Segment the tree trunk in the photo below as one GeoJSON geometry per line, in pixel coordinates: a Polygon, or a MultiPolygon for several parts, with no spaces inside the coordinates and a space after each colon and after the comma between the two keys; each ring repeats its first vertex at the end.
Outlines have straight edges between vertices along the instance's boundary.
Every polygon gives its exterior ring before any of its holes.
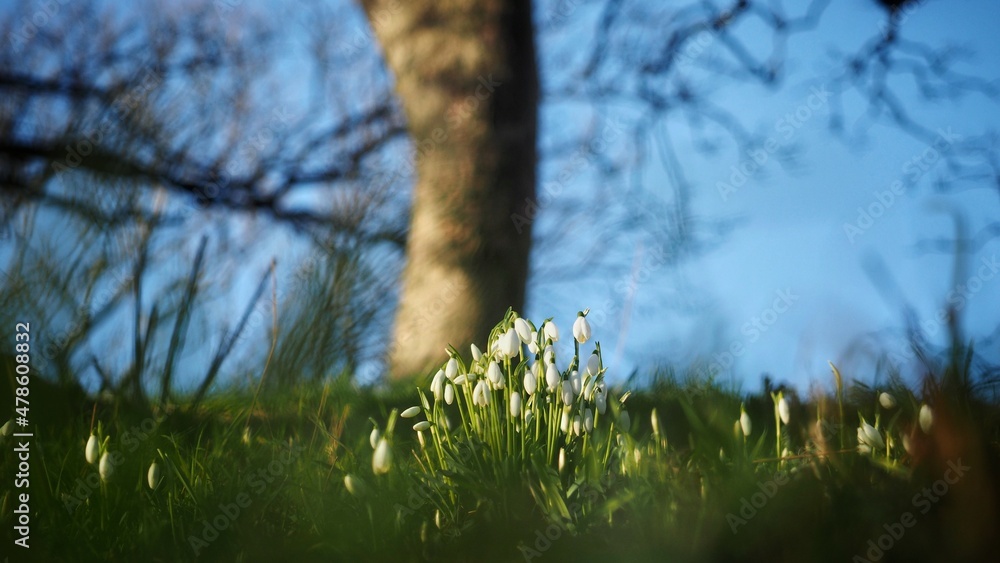
{"type": "Polygon", "coordinates": [[[408,127],[416,152],[416,181],[401,296],[389,358],[393,378],[418,375],[445,361],[444,347],[450,343],[467,355],[469,342],[484,345],[488,332],[509,307],[522,308],[528,269],[535,187],[538,84],[530,0],[362,0],[395,81],[395,88],[408,119],[408,127]]]}

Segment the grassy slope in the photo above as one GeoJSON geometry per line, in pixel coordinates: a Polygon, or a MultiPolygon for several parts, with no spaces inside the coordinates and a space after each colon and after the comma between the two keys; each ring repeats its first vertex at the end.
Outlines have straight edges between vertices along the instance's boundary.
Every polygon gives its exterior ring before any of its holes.
{"type": "MultiPolygon", "coordinates": [[[[881,560],[979,560],[997,546],[998,490],[997,408],[972,401],[936,401],[934,429],[928,438],[914,434],[913,454],[891,469],[853,452],[821,459],[812,455],[785,463],[752,461],[775,456],[771,398],[751,398],[747,405],[756,427],[747,447],[733,431],[741,398],[719,389],[656,385],[628,399],[642,462],[626,475],[574,492],[566,501],[581,506],[573,522],[557,527],[541,513],[531,495],[531,475],[498,489],[470,474],[461,486],[468,510],[461,523],[434,525],[435,505],[420,494],[426,490],[413,472],[400,470],[415,463],[409,456],[412,432],[397,431],[395,467],[386,477],[372,475],[369,417],[384,422],[391,407],[408,407],[414,394],[401,390],[377,393],[334,382],[323,388],[302,388],[264,395],[250,422],[249,444],[242,439],[249,396],[237,392],[216,394],[198,413],[173,413],[154,425],[155,415],[111,404],[98,404],[97,415],[112,450],[124,455],[111,480],[92,489],[97,469],[84,461],[84,445],[90,429],[91,405],[84,403],[43,416],[43,398],[36,404],[36,435],[31,458],[32,555],[38,560],[133,560],[180,561],[196,559],[191,537],[202,539],[198,559],[214,561],[379,561],[444,560],[639,561],[690,560],[851,561],[909,511],[916,519],[881,560]],[[949,463],[961,459],[970,469],[936,503],[914,503],[914,496],[943,477],[949,463]],[[166,477],[155,493],[146,486],[146,469],[161,453],[166,477]],[[733,519],[757,492],[774,494],[743,524],[733,519]],[[354,497],[345,490],[342,478],[349,471],[366,483],[366,493],[354,497]],[[649,410],[656,405],[664,431],[660,441],[650,437],[649,410]],[[206,538],[205,523],[215,520],[226,528],[206,538]],[[788,472],[787,481],[771,484],[780,468],[788,472]]],[[[794,403],[792,424],[785,429],[792,453],[806,445],[818,405],[794,403]]],[[[846,444],[853,448],[859,409],[871,421],[874,405],[847,404],[846,444]]],[[[9,536],[15,505],[9,478],[4,477],[1,521],[9,536]]],[[[901,395],[897,428],[905,428],[913,418],[918,403],[901,395]]],[[[16,472],[8,438],[0,470],[7,477],[16,472]]],[[[829,442],[841,440],[835,428],[829,442]]]]}

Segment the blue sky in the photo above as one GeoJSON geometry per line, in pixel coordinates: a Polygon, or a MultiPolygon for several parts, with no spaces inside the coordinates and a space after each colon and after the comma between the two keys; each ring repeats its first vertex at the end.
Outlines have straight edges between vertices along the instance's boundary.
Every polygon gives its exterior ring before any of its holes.
{"type": "MultiPolygon", "coordinates": [[[[735,114],[749,129],[766,132],[799,151],[795,166],[786,168],[772,157],[725,201],[715,189],[747,155],[738,155],[734,146],[707,157],[678,141],[679,157],[695,189],[692,212],[703,217],[738,219],[740,224],[720,245],[674,271],[661,269],[642,277],[625,333],[621,313],[593,329],[606,351],[622,347],[613,369],[621,375],[661,362],[685,366],[698,359],[728,363],[722,353],[735,344],[740,354],[721,376],[749,390],[757,388],[764,371],[806,390],[812,381],[830,385],[829,360],[839,364],[847,376],[874,384],[875,359],[863,345],[873,333],[903,326],[903,304],[909,304],[925,324],[930,342],[943,343],[943,329],[935,319],[953,288],[953,256],[918,252],[917,243],[923,238],[952,235],[953,225],[938,208],[946,205],[961,211],[973,230],[984,225],[1000,213],[997,189],[986,180],[953,195],[934,195],[932,182],[951,175],[925,144],[907,136],[885,121],[861,119],[865,108],[851,91],[844,95],[845,124],[859,123],[862,133],[838,140],[829,133],[829,106],[813,98],[809,114],[786,142],[782,118],[809,104],[810,87],[822,87],[834,68],[828,52],[854,53],[862,42],[879,33],[879,12],[868,2],[857,0],[830,5],[815,31],[794,36],[788,47],[789,81],[774,91],[750,84],[726,84],[712,100],[735,114]],[[862,234],[849,239],[843,225],[858,221],[858,206],[868,208],[897,182],[915,179],[862,234]],[[693,312],[662,306],[663,296],[683,283],[695,288],[702,306],[693,312]],[[887,299],[864,266],[880,261],[901,290],[887,299]],[[787,308],[784,312],[770,311],[782,290],[794,296],[787,308]]],[[[925,1],[903,22],[903,35],[934,46],[960,45],[972,52],[972,59],[956,68],[993,80],[1000,46],[994,29],[1000,6],[986,0],[952,3],[925,1]]],[[[908,84],[899,81],[900,98],[923,125],[967,138],[997,130],[1000,120],[996,102],[974,93],[959,101],[920,101],[908,84]]],[[[624,298],[604,276],[567,283],[535,279],[529,291],[528,315],[541,318],[558,311],[557,320],[568,327],[577,309],[613,300],[616,313],[625,309],[624,298]]],[[[994,330],[1000,308],[1000,274],[962,300],[966,336],[982,338],[994,330]]],[[[963,281],[976,277],[975,265],[1000,253],[1000,241],[993,240],[965,259],[970,267],[963,281]]],[[[653,162],[645,175],[648,187],[667,181],[653,162]]],[[[753,47],[762,43],[760,30],[750,29],[740,35],[753,47]]],[[[628,267],[610,274],[613,280],[629,280],[628,267]]],[[[709,43],[700,57],[711,57],[718,45],[709,43]]],[[[1000,356],[995,341],[991,350],[980,350],[995,359],[1000,356]]],[[[882,348],[892,350],[899,345],[890,339],[882,348]]],[[[683,126],[677,125],[675,139],[683,138],[683,126]]],[[[580,189],[585,191],[589,179],[580,177],[580,189]]],[[[608,251],[634,253],[633,247],[608,251]]]]}

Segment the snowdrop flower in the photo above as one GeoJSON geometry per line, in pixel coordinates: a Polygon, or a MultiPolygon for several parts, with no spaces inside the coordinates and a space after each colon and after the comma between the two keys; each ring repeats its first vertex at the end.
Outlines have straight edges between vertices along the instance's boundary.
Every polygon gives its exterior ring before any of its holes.
{"type": "Polygon", "coordinates": [[[557,327],[552,321],[548,321],[544,324],[543,329],[544,333],[547,339],[551,340],[553,342],[559,341],[559,332],[557,327]]]}
{"type": "Polygon", "coordinates": [[[361,496],[366,490],[364,483],[360,478],[352,474],[347,474],[344,478],[344,483],[345,487],[349,493],[355,496],[361,496]]]}
{"type": "Polygon", "coordinates": [[[583,389],[583,380],[582,376],[578,371],[574,370],[570,375],[569,379],[572,389],[573,394],[578,396],[582,393],[583,389]]]}
{"type": "Polygon", "coordinates": [[[430,422],[425,420],[416,423],[412,427],[414,431],[421,432],[430,429],[430,422]]]}
{"type": "MultiPolygon", "coordinates": [[[[446,374],[443,370],[438,370],[433,379],[431,385],[431,391],[436,401],[440,401],[443,395],[443,390],[446,374]]],[[[454,379],[452,376],[447,379],[454,379]]]]}
{"type": "Polygon", "coordinates": [[[537,340],[538,336],[538,332],[532,332],[530,340],[528,343],[529,352],[534,355],[540,354],[540,350],[537,340]]]}
{"type": "Polygon", "coordinates": [[[564,409],[561,417],[560,424],[560,430],[564,433],[568,433],[570,426],[570,413],[569,409],[564,409]]]}
{"type": "Polygon", "coordinates": [[[373,472],[377,475],[388,473],[391,467],[392,459],[392,453],[388,442],[383,436],[379,441],[373,455],[372,464],[373,472]]]}
{"type": "Polygon", "coordinates": [[[889,410],[896,408],[897,403],[894,397],[890,394],[886,392],[882,392],[879,396],[879,402],[884,409],[889,410]]]}
{"type": "Polygon", "coordinates": [[[85,448],[85,457],[87,462],[91,464],[97,463],[100,451],[99,443],[95,434],[91,434],[85,448]]]}
{"type": "Polygon", "coordinates": [[[566,463],[566,453],[564,448],[560,448],[558,460],[558,469],[561,473],[565,467],[566,463]]]}
{"type": "Polygon", "coordinates": [[[596,353],[592,353],[587,363],[587,371],[591,376],[596,377],[598,374],[600,367],[600,358],[596,353]]]}
{"type": "Polygon", "coordinates": [[[534,411],[532,410],[527,410],[525,416],[525,425],[530,425],[534,418],[534,411]]]}
{"type": "Polygon", "coordinates": [[[108,481],[114,472],[114,468],[109,456],[109,452],[105,451],[103,455],[101,456],[99,464],[99,474],[102,481],[108,481]]]}
{"type": "Polygon", "coordinates": [[[155,460],[153,461],[150,466],[147,473],[147,482],[150,489],[156,490],[160,483],[162,478],[162,472],[160,467],[155,460]]]}
{"type": "Polygon", "coordinates": [[[920,408],[918,418],[920,427],[925,434],[929,434],[933,421],[933,413],[930,406],[924,403],[920,408]]]}
{"type": "Polygon", "coordinates": [[[588,341],[591,336],[591,328],[589,323],[583,315],[579,315],[573,325],[573,334],[575,339],[582,344],[588,341]]]}
{"type": "Polygon", "coordinates": [[[595,405],[598,411],[601,415],[605,414],[607,405],[606,399],[606,395],[604,391],[599,388],[595,393],[595,405]]]}
{"type": "Polygon", "coordinates": [[[406,418],[412,418],[418,415],[421,410],[419,406],[413,406],[406,409],[401,413],[401,417],[406,418]]]}
{"type": "Polygon", "coordinates": [[[630,418],[629,414],[627,410],[622,410],[619,417],[619,425],[626,434],[630,429],[630,418]]]}
{"type": "Polygon", "coordinates": [[[885,445],[879,431],[869,424],[862,418],[862,422],[858,429],[857,436],[859,445],[865,445],[872,449],[884,449],[885,445]]]}
{"type": "Polygon", "coordinates": [[[574,394],[573,391],[572,386],[569,381],[561,382],[561,393],[563,402],[566,407],[571,406],[573,402],[573,398],[574,394]]]}
{"type": "Polygon", "coordinates": [[[782,422],[786,425],[789,423],[790,417],[790,411],[788,403],[786,399],[782,394],[780,398],[777,406],[780,418],[782,422]]]}
{"type": "Polygon", "coordinates": [[[511,393],[510,402],[510,413],[512,417],[518,417],[520,413],[521,405],[521,398],[519,392],[515,391],[511,393]]]}
{"type": "Polygon", "coordinates": [[[454,381],[455,386],[456,385],[463,385],[469,380],[468,377],[464,374],[461,375],[457,376],[454,381]]]}
{"type": "Polygon", "coordinates": [[[0,429],[0,437],[6,437],[11,435],[13,431],[13,419],[9,419],[0,429]]]}
{"type": "Polygon", "coordinates": [[[452,356],[446,364],[445,373],[446,377],[450,380],[454,380],[458,373],[459,367],[457,359],[452,356]]]}
{"type": "Polygon", "coordinates": [[[526,393],[529,396],[533,395],[537,387],[537,377],[536,372],[540,370],[540,364],[536,362],[531,370],[526,370],[523,380],[523,386],[526,393]]]}
{"type": "Polygon", "coordinates": [[[585,411],[583,419],[585,429],[587,433],[593,432],[594,422],[594,416],[593,412],[589,407],[585,411]]]}
{"type": "Polygon", "coordinates": [[[514,329],[521,343],[525,343],[526,344],[532,341],[532,331],[530,326],[527,321],[520,317],[514,320],[514,329]]]}
{"type": "Polygon", "coordinates": [[[472,356],[474,362],[479,362],[483,356],[482,351],[474,343],[470,345],[472,356]]]}
{"type": "Polygon", "coordinates": [[[549,364],[554,364],[554,350],[551,345],[547,345],[543,353],[543,359],[544,363],[549,364]]]}
{"type": "Polygon", "coordinates": [[[561,380],[560,376],[554,365],[554,364],[549,363],[546,369],[546,384],[550,392],[555,392],[556,388],[561,380]]]}
{"type": "Polygon", "coordinates": [[[655,436],[659,436],[660,432],[659,421],[657,413],[655,406],[652,410],[650,415],[652,432],[655,436]]]}
{"type": "Polygon", "coordinates": [[[632,425],[632,419],[628,415],[628,411],[624,410],[618,417],[618,425],[621,426],[623,431],[628,432],[632,425]]]}
{"type": "Polygon", "coordinates": [[[504,335],[499,338],[499,350],[502,356],[506,358],[511,358],[518,354],[520,347],[520,340],[514,328],[509,328],[504,335]]]}
{"type": "Polygon", "coordinates": [[[580,436],[582,433],[582,429],[583,427],[581,417],[577,414],[573,419],[573,431],[576,436],[580,436]]]}
{"type": "Polygon", "coordinates": [[[446,385],[444,392],[444,397],[446,404],[450,405],[454,402],[455,394],[454,386],[450,383],[446,385]]]}
{"type": "Polygon", "coordinates": [[[488,405],[490,401],[490,392],[485,380],[480,380],[474,389],[473,394],[473,404],[477,406],[484,407],[488,405]]]}
{"type": "Polygon", "coordinates": [[[375,449],[379,443],[380,433],[379,429],[376,425],[373,429],[370,434],[370,444],[373,449],[375,449]]]}
{"type": "Polygon", "coordinates": [[[489,365],[486,375],[489,381],[496,386],[503,377],[501,370],[498,363],[496,361],[492,361],[489,365]]]}
{"type": "Polygon", "coordinates": [[[751,419],[748,414],[745,410],[741,404],[741,414],[739,419],[739,423],[743,433],[745,437],[749,437],[752,431],[752,423],[751,419]]]}

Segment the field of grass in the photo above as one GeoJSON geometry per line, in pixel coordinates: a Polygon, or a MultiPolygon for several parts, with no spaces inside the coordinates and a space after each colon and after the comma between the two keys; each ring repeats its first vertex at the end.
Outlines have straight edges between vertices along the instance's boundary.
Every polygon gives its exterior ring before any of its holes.
{"type": "MultiPolygon", "coordinates": [[[[547,381],[541,331],[537,352],[488,355],[468,366],[459,359],[435,378],[378,388],[361,388],[346,379],[280,390],[216,392],[196,409],[145,407],[112,400],[34,398],[35,435],[30,444],[30,549],[15,546],[20,490],[11,486],[18,467],[15,436],[4,436],[0,516],[6,534],[2,551],[13,561],[708,561],[995,561],[1000,518],[998,405],[971,389],[968,363],[927,375],[921,389],[871,389],[831,373],[835,393],[806,395],[790,388],[748,397],[704,381],[682,382],[666,373],[631,391],[606,385],[599,350],[577,343],[578,355],[561,362],[557,381],[547,381]]],[[[498,342],[509,335],[510,316],[493,336],[498,342]]]]}

